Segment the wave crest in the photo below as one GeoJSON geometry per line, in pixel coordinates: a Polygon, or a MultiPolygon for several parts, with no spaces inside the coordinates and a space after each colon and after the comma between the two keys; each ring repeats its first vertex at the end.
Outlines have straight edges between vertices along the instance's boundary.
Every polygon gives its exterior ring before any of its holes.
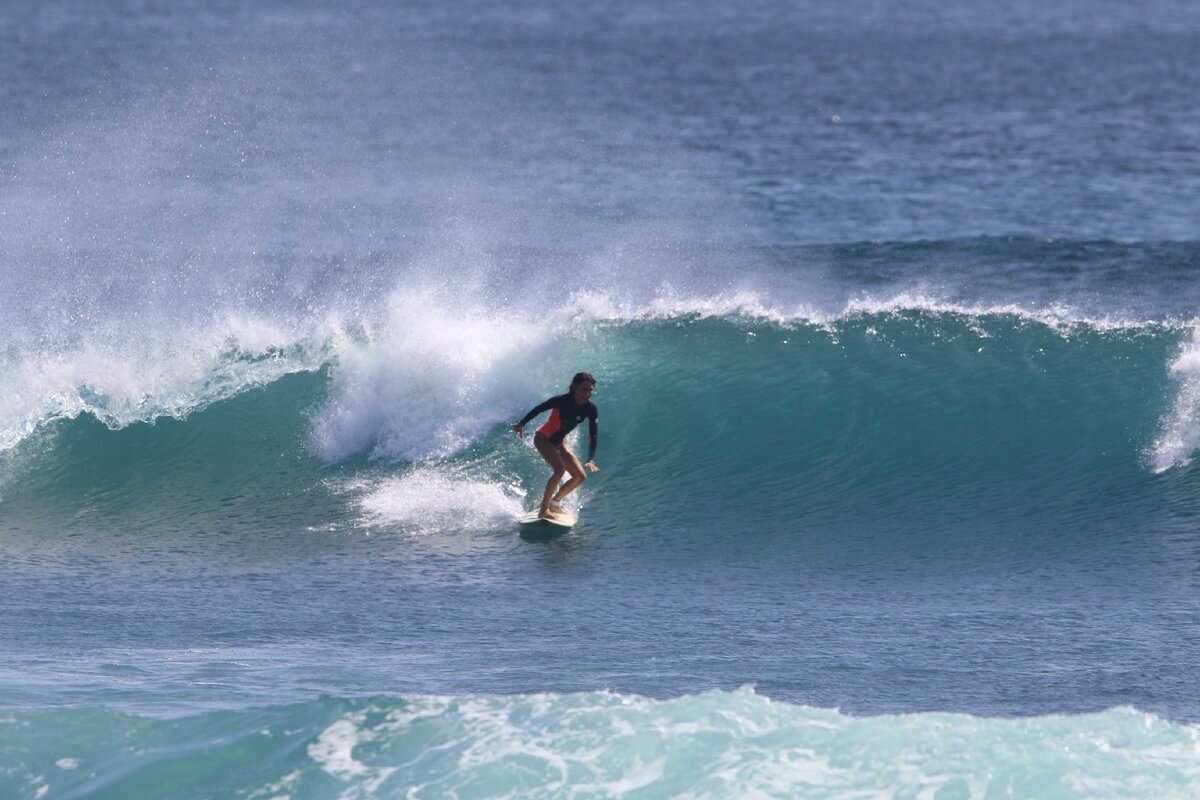
{"type": "Polygon", "coordinates": [[[233,316],[204,329],[141,340],[126,336],[97,337],[76,343],[34,343],[23,348],[11,347],[0,361],[0,373],[9,390],[0,395],[0,451],[10,450],[50,422],[89,414],[114,430],[163,417],[181,419],[211,404],[272,383],[287,374],[319,369],[330,356],[331,339],[324,334],[286,329],[263,320],[233,316]]]}

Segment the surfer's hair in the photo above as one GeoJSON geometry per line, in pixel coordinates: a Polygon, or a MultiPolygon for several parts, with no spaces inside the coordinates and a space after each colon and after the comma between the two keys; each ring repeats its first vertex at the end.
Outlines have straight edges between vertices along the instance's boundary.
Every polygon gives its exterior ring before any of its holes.
{"type": "Polygon", "coordinates": [[[589,383],[594,387],[596,386],[597,382],[594,376],[589,372],[579,372],[572,379],[570,387],[570,391],[574,391],[578,386],[585,383],[589,383]]]}

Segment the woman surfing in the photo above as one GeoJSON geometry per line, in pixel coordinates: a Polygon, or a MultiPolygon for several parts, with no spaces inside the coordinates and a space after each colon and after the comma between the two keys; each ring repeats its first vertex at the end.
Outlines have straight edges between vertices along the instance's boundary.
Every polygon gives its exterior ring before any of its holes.
{"type": "Polygon", "coordinates": [[[532,409],[512,428],[519,436],[524,437],[524,426],[536,416],[548,410],[552,411],[549,420],[538,428],[534,436],[534,447],[554,471],[546,486],[538,516],[543,519],[554,520],[560,515],[562,500],[581,485],[587,477],[584,467],[593,472],[600,470],[593,461],[597,443],[598,409],[590,400],[596,386],[596,380],[588,371],[575,374],[567,393],[552,397],[532,409]],[[588,459],[582,464],[566,443],[565,437],[585,419],[589,420],[588,459]],[[572,477],[560,486],[560,481],[567,472],[572,477]]]}

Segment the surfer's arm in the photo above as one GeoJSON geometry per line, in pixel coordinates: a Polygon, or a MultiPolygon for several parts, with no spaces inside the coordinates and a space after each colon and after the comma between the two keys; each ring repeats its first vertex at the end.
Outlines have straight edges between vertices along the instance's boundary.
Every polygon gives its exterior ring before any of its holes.
{"type": "Polygon", "coordinates": [[[517,424],[513,426],[513,430],[519,435],[523,436],[523,432],[524,426],[536,416],[552,408],[556,398],[552,397],[530,410],[517,424]]]}
{"type": "Polygon", "coordinates": [[[588,455],[585,465],[590,467],[594,472],[598,469],[593,462],[597,446],[598,432],[598,423],[596,414],[588,417],[589,430],[588,439],[588,455]]]}

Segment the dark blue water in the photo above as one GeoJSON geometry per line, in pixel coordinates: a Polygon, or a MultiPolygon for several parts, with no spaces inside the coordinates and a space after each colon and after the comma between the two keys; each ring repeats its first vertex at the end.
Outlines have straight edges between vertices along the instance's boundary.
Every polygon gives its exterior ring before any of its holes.
{"type": "Polygon", "coordinates": [[[0,588],[0,794],[22,797],[393,796],[836,796],[847,793],[1120,797],[1194,795],[1200,641],[1197,452],[1200,448],[1199,219],[1200,215],[1200,11],[1186,3],[938,4],[479,4],[104,3],[67,7],[12,2],[0,10],[0,588]],[[539,496],[547,467],[507,426],[583,368],[599,376],[600,470],[574,497],[581,522],[564,536],[520,529],[515,518],[539,496]]]}

